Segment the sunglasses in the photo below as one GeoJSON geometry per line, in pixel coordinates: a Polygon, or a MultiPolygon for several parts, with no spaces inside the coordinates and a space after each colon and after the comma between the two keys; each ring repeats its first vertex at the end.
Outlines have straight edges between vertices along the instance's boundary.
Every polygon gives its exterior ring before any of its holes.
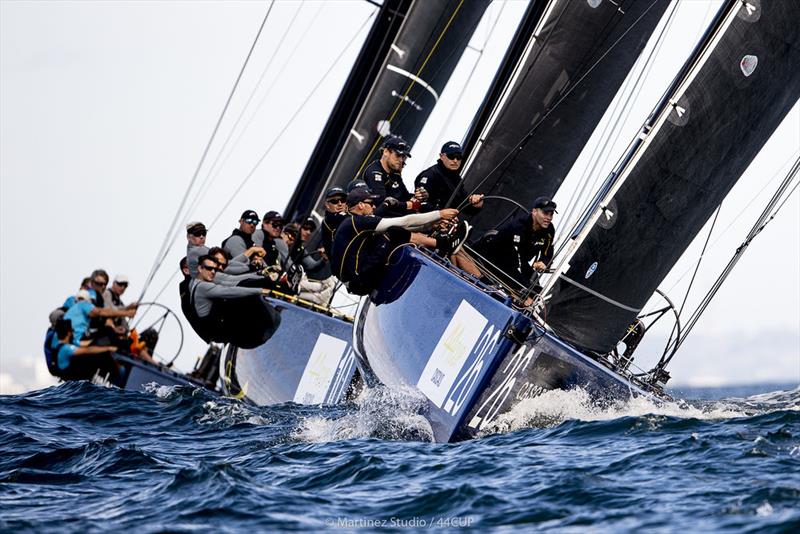
{"type": "Polygon", "coordinates": [[[129,283],[127,282],[121,282],[115,281],[114,283],[122,287],[127,287],[129,283]]]}
{"type": "Polygon", "coordinates": [[[331,199],[327,200],[328,203],[336,205],[337,204],[343,204],[347,201],[343,198],[334,198],[336,199],[331,199]]]}
{"type": "Polygon", "coordinates": [[[247,224],[255,225],[258,224],[259,221],[256,219],[246,219],[243,221],[247,224]]]}
{"type": "Polygon", "coordinates": [[[203,264],[202,264],[198,266],[201,267],[199,268],[209,271],[216,271],[218,270],[216,266],[211,266],[203,264]]]}
{"type": "Polygon", "coordinates": [[[191,235],[195,237],[205,237],[207,234],[208,233],[204,230],[197,230],[195,231],[189,232],[189,235],[191,235]]]}
{"type": "Polygon", "coordinates": [[[463,154],[455,154],[449,155],[445,154],[447,158],[452,160],[461,161],[463,158],[463,154]]]}
{"type": "Polygon", "coordinates": [[[109,283],[106,281],[105,281],[92,280],[92,284],[99,286],[105,286],[109,283]]]}
{"type": "Polygon", "coordinates": [[[284,223],[283,222],[273,221],[269,221],[268,224],[269,224],[274,228],[282,228],[284,227],[284,223]]]}

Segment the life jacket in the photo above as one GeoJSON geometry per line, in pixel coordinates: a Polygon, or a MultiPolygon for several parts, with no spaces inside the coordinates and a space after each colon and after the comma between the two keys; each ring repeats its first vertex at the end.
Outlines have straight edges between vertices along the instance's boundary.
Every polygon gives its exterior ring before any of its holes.
{"type": "Polygon", "coordinates": [[[247,234],[237,228],[233,230],[232,234],[221,243],[221,248],[225,249],[227,241],[233,237],[238,236],[242,238],[245,244],[245,248],[248,249],[254,246],[251,234],[247,234]]]}
{"type": "Polygon", "coordinates": [[[60,349],[64,346],[64,342],[59,342],[53,347],[53,341],[57,339],[55,331],[53,328],[48,328],[45,338],[44,347],[44,353],[48,370],[51,375],[59,377],[61,376],[61,370],[59,369],[57,360],[60,349]]]}
{"type": "Polygon", "coordinates": [[[195,305],[195,295],[198,285],[196,284],[188,295],[189,301],[187,319],[194,330],[206,343],[216,342],[221,343],[229,343],[241,348],[254,348],[264,343],[274,334],[280,323],[280,314],[259,295],[230,299],[220,299],[213,302],[210,313],[204,317],[200,317],[197,313],[195,305]]]}

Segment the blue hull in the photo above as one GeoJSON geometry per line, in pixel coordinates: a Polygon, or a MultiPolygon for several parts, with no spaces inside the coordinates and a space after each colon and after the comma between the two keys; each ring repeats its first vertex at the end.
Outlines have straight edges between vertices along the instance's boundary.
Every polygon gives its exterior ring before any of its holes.
{"type": "Polygon", "coordinates": [[[144,386],[153,383],[160,385],[173,386],[179,385],[183,386],[204,387],[202,384],[189,379],[184,375],[168,369],[154,365],[138,359],[122,355],[116,354],[114,356],[115,360],[127,369],[123,389],[137,391],[144,391],[144,386]]]}
{"type": "Polygon", "coordinates": [[[355,320],[354,341],[360,367],[367,383],[380,383],[390,386],[412,386],[428,398],[428,417],[437,442],[447,442],[473,437],[520,401],[548,390],[581,387],[598,400],[610,400],[655,394],[580,352],[545,331],[527,317],[511,307],[509,302],[497,298],[412,247],[405,247],[395,252],[382,286],[367,299],[363,299],[355,320]]]}
{"type": "Polygon", "coordinates": [[[253,349],[228,348],[222,373],[228,394],[245,399],[259,405],[268,405],[290,402],[305,404],[334,404],[344,400],[356,372],[355,355],[351,345],[352,333],[352,323],[344,318],[334,317],[313,309],[282,300],[269,298],[270,303],[281,313],[281,323],[273,336],[264,344],[253,349]]]}

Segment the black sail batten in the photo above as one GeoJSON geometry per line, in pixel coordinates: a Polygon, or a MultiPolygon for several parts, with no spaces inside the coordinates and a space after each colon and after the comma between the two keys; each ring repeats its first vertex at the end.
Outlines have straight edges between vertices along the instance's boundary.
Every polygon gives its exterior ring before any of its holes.
{"type": "Polygon", "coordinates": [[[723,21],[705,47],[687,63],[692,67],[670,97],[629,168],[621,170],[620,178],[600,205],[593,224],[588,225],[572,256],[568,258],[569,267],[548,287],[547,324],[562,338],[583,349],[603,353],[612,350],[636,316],[800,96],[800,2],[729,1],[720,15],[723,21]]]}
{"type": "Polygon", "coordinates": [[[373,81],[380,71],[383,59],[389,51],[392,43],[401,27],[412,0],[385,0],[351,70],[335,105],[308,161],[306,167],[284,212],[286,216],[292,219],[308,214],[324,186],[324,181],[320,178],[327,174],[349,135],[349,128],[354,122],[369,93],[373,81]]]}
{"type": "MultiPolygon", "coordinates": [[[[482,112],[484,124],[475,123],[466,143],[472,150],[463,185],[467,191],[511,198],[529,207],[537,196],[554,194],[572,166],[636,61],[669,4],[658,0],[628,0],[620,2],[550,2],[544,10],[535,4],[538,16],[535,34],[528,35],[524,54],[513,75],[508,76],[506,88],[494,87],[488,96],[482,112]],[[486,112],[489,98],[497,99],[490,114],[486,112]]],[[[509,213],[502,209],[484,209],[470,221],[476,228],[475,235],[494,227],[509,213]]]]}
{"type": "Polygon", "coordinates": [[[375,149],[386,134],[400,135],[413,145],[468,44],[491,0],[415,0],[408,9],[401,27],[395,37],[380,57],[380,66],[367,81],[368,92],[360,102],[353,106],[347,118],[328,125],[326,131],[337,144],[326,144],[326,138],[321,138],[301,179],[305,187],[296,191],[286,211],[290,215],[301,215],[321,208],[323,191],[332,185],[345,186],[376,154],[375,149]]]}

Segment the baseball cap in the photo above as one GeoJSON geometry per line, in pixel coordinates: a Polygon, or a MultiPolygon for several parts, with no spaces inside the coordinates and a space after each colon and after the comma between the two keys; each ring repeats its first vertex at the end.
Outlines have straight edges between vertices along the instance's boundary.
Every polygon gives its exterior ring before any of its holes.
{"type": "Polygon", "coordinates": [[[253,224],[257,224],[259,221],[259,216],[255,211],[251,210],[246,210],[241,215],[240,219],[248,223],[253,224]]]}
{"type": "Polygon", "coordinates": [[[129,280],[127,276],[123,274],[117,274],[114,278],[114,282],[123,283],[129,283],[129,280]]]}
{"type": "Polygon", "coordinates": [[[557,213],[556,209],[557,205],[550,198],[545,196],[542,196],[535,199],[534,204],[534,209],[540,209],[546,212],[553,212],[557,213]]]}
{"type": "Polygon", "coordinates": [[[330,188],[326,191],[325,198],[326,200],[336,196],[346,196],[347,192],[343,188],[336,186],[330,188]]]}
{"type": "Polygon", "coordinates": [[[189,222],[186,226],[187,233],[206,232],[206,227],[202,222],[196,221],[192,221],[194,222],[189,222]]]}
{"type": "Polygon", "coordinates": [[[454,141],[451,141],[444,144],[441,149],[441,153],[443,153],[448,156],[459,154],[463,154],[463,150],[460,144],[454,141]]]}
{"type": "Polygon", "coordinates": [[[262,220],[266,222],[267,221],[278,221],[285,222],[285,220],[279,212],[272,210],[270,211],[269,211],[264,215],[262,220]]]}
{"type": "Polygon", "coordinates": [[[79,301],[91,301],[92,299],[90,294],[87,289],[82,289],[77,292],[76,296],[76,300],[79,301]]]}
{"type": "Polygon", "coordinates": [[[347,194],[357,189],[364,189],[371,193],[370,188],[366,182],[362,180],[354,180],[349,182],[347,186],[347,194]]]}
{"type": "Polygon", "coordinates": [[[301,223],[301,228],[310,228],[311,232],[317,228],[317,224],[315,220],[310,217],[305,220],[301,223]]]}
{"type": "Polygon", "coordinates": [[[397,136],[390,136],[382,143],[382,148],[390,149],[402,156],[407,156],[409,159],[411,156],[410,151],[410,147],[401,137],[397,136]]]}
{"type": "Polygon", "coordinates": [[[370,199],[374,201],[381,197],[374,195],[368,190],[361,188],[357,188],[348,194],[347,199],[347,203],[348,207],[352,207],[365,200],[370,199]]]}

